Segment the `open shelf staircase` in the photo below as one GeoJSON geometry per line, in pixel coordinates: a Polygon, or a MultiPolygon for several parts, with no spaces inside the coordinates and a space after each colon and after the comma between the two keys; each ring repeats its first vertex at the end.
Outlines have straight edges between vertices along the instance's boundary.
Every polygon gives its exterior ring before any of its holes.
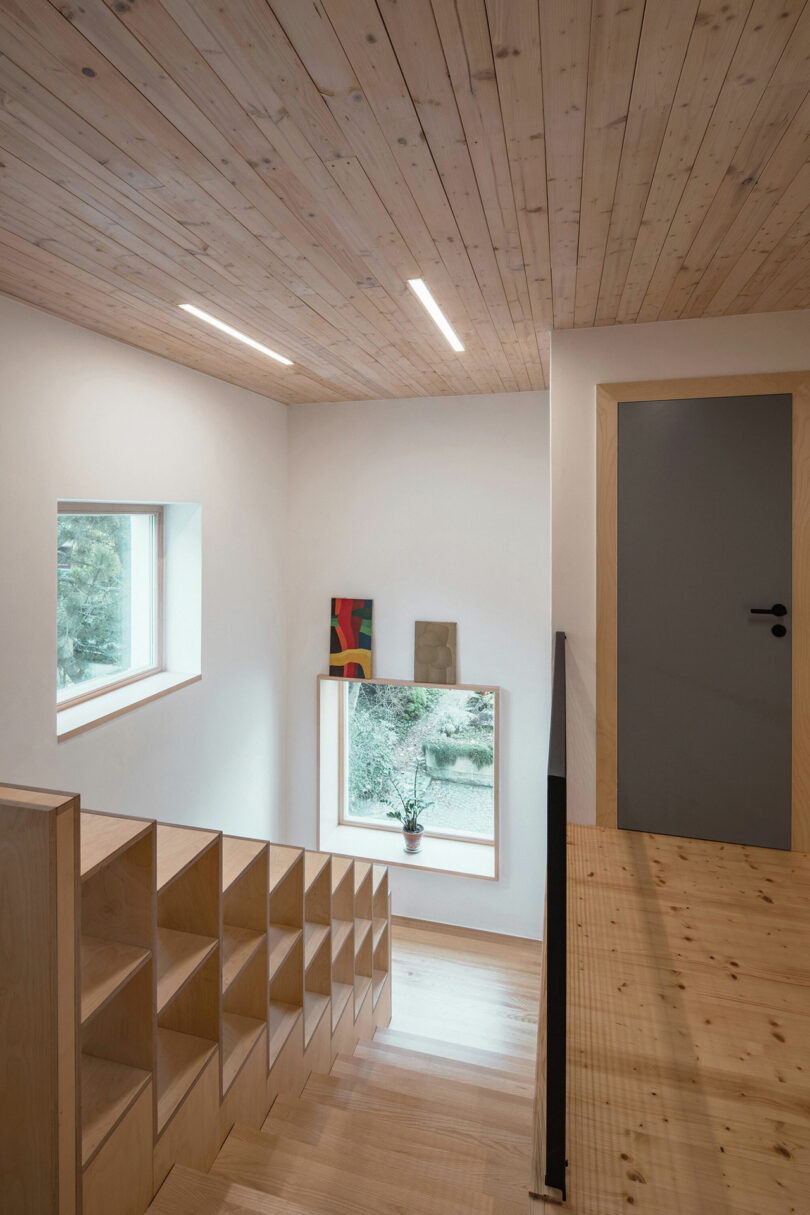
{"type": "Polygon", "coordinates": [[[278,1095],[259,1131],[235,1124],[207,1174],[176,1165],[149,1208],[152,1215],[234,1215],[244,1212],[310,1215],[516,1215],[527,1211],[534,1084],[524,1061],[499,1055],[496,1067],[488,1052],[465,1048],[445,1054],[446,1044],[415,1038],[420,1050],[401,1045],[403,1035],[379,1028],[373,1041],[360,1041],[351,1055],[338,1054],[328,1075],[312,1072],[299,1096],[278,1095]]]}

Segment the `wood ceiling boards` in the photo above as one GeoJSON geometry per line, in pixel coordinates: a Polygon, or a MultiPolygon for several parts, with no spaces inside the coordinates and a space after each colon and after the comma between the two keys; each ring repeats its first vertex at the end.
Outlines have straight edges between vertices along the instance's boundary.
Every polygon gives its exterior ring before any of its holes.
{"type": "Polygon", "coordinates": [[[797,0],[278,0],[0,0],[0,291],[106,334],[286,402],[542,389],[548,383],[548,329],[810,307],[810,4],[797,0]],[[181,302],[194,304],[294,360],[286,369],[178,310],[181,302]],[[463,354],[452,351],[405,283],[412,276],[423,277],[465,345],[463,354]]]}

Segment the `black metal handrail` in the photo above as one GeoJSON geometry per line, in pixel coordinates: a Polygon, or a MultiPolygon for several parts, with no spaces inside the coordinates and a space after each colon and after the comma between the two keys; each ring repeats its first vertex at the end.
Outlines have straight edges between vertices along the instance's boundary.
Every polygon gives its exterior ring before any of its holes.
{"type": "Polygon", "coordinates": [[[547,787],[547,843],[545,1020],[546,1024],[546,1057],[545,1184],[548,1189],[557,1190],[565,1200],[566,1160],[566,1037],[567,1015],[567,810],[566,787],[566,714],[565,633],[558,631],[555,635],[547,787]]]}

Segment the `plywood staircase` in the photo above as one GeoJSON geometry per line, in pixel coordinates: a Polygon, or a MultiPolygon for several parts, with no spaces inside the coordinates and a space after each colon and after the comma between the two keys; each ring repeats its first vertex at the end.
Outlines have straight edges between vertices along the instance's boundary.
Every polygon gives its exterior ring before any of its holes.
{"type": "Polygon", "coordinates": [[[533,1092],[532,1078],[522,1064],[500,1055],[496,1067],[490,1054],[469,1048],[445,1054],[441,1043],[434,1052],[422,1039],[419,1050],[397,1044],[402,1035],[379,1029],[373,1042],[359,1042],[352,1055],[338,1055],[328,1074],[312,1073],[299,1096],[278,1095],[259,1131],[235,1124],[208,1174],[175,1166],[150,1207],[151,1215],[236,1215],[241,1212],[305,1215],[512,1215],[527,1212],[533,1092]]]}

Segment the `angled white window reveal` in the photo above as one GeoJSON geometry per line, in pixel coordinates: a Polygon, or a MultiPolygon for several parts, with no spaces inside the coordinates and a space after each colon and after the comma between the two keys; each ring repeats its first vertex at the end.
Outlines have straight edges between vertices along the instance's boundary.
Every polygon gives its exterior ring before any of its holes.
{"type": "Polygon", "coordinates": [[[162,506],[80,503],[61,503],[58,510],[57,549],[57,705],[60,710],[162,670],[162,506]]]}
{"type": "Polygon", "coordinates": [[[463,345],[423,280],[420,278],[407,280],[409,286],[416,295],[427,311],[450,345],[457,352],[464,352],[463,345]]]}

